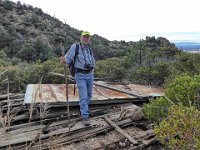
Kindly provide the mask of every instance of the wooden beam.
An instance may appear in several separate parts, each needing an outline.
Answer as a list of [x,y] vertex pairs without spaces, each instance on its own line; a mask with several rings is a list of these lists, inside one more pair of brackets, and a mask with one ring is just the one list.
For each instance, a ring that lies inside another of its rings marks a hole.
[[136,145],[139,143],[130,136],[126,133],[118,126],[106,116],[102,117],[105,119],[108,124],[115,128],[116,132],[117,131],[122,135],[128,139],[132,144]]

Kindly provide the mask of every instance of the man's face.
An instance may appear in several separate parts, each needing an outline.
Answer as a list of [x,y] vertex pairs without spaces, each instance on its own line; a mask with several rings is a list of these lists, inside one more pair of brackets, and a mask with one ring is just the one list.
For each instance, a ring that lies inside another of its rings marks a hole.
[[80,40],[82,44],[88,44],[90,41],[90,36],[88,35],[81,35]]

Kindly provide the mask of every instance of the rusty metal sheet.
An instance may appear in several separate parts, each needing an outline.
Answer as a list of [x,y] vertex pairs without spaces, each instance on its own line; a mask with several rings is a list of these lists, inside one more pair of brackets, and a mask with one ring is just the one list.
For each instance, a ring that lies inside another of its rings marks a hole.
[[114,86],[118,87],[116,88],[127,90],[132,92],[137,93],[141,95],[152,96],[163,96],[164,94],[164,93],[162,88],[155,87],[148,85],[143,85],[131,84],[123,85],[117,84],[119,85],[112,85]]
[[[28,104],[33,103],[46,102],[50,103],[57,102],[66,102],[66,88],[65,84],[29,84],[27,87],[25,95],[24,103]],[[116,91],[102,87],[94,85],[93,90],[93,95],[92,99],[93,101],[104,100],[112,100],[110,99],[116,100],[131,99],[136,98],[136,97],[128,95],[128,94],[122,92]],[[117,84],[119,85],[111,85],[120,89],[121,89],[139,93],[142,95],[153,96],[159,96],[163,95],[163,93],[161,89],[157,88],[153,88],[149,86],[131,84],[127,85],[121,85]],[[74,93],[74,84],[69,84],[69,102],[78,102],[78,91],[76,87],[75,85],[75,96]]]
[[[26,91],[25,98],[24,102],[27,103],[49,102],[66,102],[66,88],[65,84],[29,84],[27,87]],[[124,99],[133,98],[133,97],[126,94],[114,91],[101,87],[95,86],[94,84],[93,91],[93,95],[92,100],[97,100],[116,99]],[[69,84],[69,102],[78,101],[78,92],[76,86],[75,89],[75,96],[74,93],[74,86],[73,84]]]

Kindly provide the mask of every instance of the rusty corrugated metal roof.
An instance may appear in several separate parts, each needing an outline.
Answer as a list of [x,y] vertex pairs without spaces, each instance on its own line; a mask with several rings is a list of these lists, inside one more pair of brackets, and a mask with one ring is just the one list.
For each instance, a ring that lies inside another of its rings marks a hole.
[[[113,100],[132,99],[138,97],[122,92],[120,92],[120,89],[124,91],[128,91],[130,93],[136,93],[143,96],[159,96],[163,95],[163,93],[162,89],[158,88],[154,88],[150,86],[132,84],[124,85],[117,84],[113,85],[110,84],[109,86],[119,89],[119,91],[115,91],[111,89],[107,89],[107,88],[94,85],[93,90],[93,95],[92,99],[93,101],[113,99]],[[28,104],[32,103],[47,102],[51,103],[56,102],[66,102],[66,88],[65,84],[29,84],[27,87],[24,102]],[[74,84],[69,84],[69,102],[78,102],[78,92],[76,86],[75,89],[75,96],[74,93]]]

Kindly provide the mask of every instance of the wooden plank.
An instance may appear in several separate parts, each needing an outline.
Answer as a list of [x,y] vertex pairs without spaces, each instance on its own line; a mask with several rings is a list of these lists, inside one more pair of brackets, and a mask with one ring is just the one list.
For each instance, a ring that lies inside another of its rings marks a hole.
[[[106,105],[111,104],[117,104],[132,103],[136,104],[138,103],[142,104],[140,103],[148,102],[149,100],[149,98],[145,97],[143,98],[138,98],[122,99],[114,99],[98,100],[91,100],[89,105],[91,106],[92,105],[103,105],[108,104]],[[67,103],[65,102],[55,102],[51,103],[49,103],[47,104],[51,107],[66,107],[67,105]],[[78,106],[79,104],[79,102],[77,101],[70,101],[69,104],[71,106]],[[38,104],[40,103],[36,103],[34,104]]]
[[154,138],[152,138],[148,140],[144,140],[141,142],[143,143],[137,146],[132,147],[128,150],[137,150],[144,149],[144,147],[146,147],[158,141],[157,140],[154,136]]
[[[14,99],[10,99],[10,102],[14,103],[15,102],[21,102],[25,99],[23,98],[18,98]],[[7,100],[2,100],[0,103],[0,104],[7,103],[5,104],[9,103],[7,101],[9,100],[5,99]]]
[[[42,133],[42,128],[44,128],[44,124],[42,127],[36,130],[35,130],[28,132],[29,131],[22,133],[14,134],[10,137],[9,142],[6,137],[6,136],[11,134],[9,132],[4,136],[0,137],[0,139],[2,139],[0,144],[0,148],[3,147],[4,147],[10,144],[11,145],[23,143],[29,142],[34,140],[39,133]],[[53,128],[55,129],[47,134],[41,134],[40,138],[41,140],[44,139],[48,138],[52,136],[57,136],[63,134],[69,133],[70,130],[70,133],[88,129],[82,123],[82,121],[78,121],[72,128],[67,127],[59,128],[61,129]],[[91,126],[88,128],[94,129],[96,125],[100,124],[99,123],[99,122],[95,120],[97,120],[103,116],[99,116],[97,117],[91,118]],[[110,115],[114,118],[112,119],[117,119],[119,117],[120,113],[121,112],[116,112],[114,113],[110,113]],[[25,137],[30,137],[28,138],[23,138]]]
[[[31,120],[29,120],[28,110],[27,110],[21,115],[17,115],[16,117],[18,118],[13,118],[13,122],[12,120],[11,123],[12,125],[9,127],[7,127],[6,131],[10,131],[15,130],[22,128],[24,129],[31,126],[39,125],[41,122],[39,115],[33,116],[33,120],[30,121],[32,122],[26,122]],[[64,108],[53,108],[55,109],[51,109],[51,110],[47,116],[43,119],[43,121],[46,125],[47,122],[54,122],[53,125],[57,126],[60,124],[66,124],[67,115],[66,113],[66,109]],[[90,115],[91,117],[103,115],[107,113],[112,112],[113,108],[117,108],[120,109],[122,105],[106,105],[102,106],[94,106],[90,107]],[[70,111],[71,113],[71,118],[79,117],[79,108],[76,108],[72,107]],[[20,124],[16,125],[16,122],[20,122]],[[0,129],[0,134],[1,132],[1,127]],[[21,119],[18,117],[21,116]],[[28,114],[25,114],[26,113]]]
[[[109,125],[105,125],[107,126],[103,126],[95,128],[87,128],[87,130],[83,130],[76,132],[67,133],[60,135],[55,135],[56,139],[56,146],[63,146],[69,144],[73,142],[78,142],[84,139],[85,139],[96,136],[99,134],[106,133],[111,130],[112,130],[112,127]],[[48,149],[50,145],[51,146],[54,147],[50,144],[52,144],[49,140],[49,138],[43,139],[39,138],[43,141],[40,142],[40,145],[37,146],[37,143],[39,141],[35,141],[36,143],[32,144],[31,150],[44,149]],[[133,124],[137,126],[137,124],[141,124],[141,122],[135,121],[137,122],[133,122],[131,119],[127,119],[119,122],[116,122],[117,125],[122,128],[130,125]],[[27,144],[20,144],[22,145],[15,146],[12,148],[17,149],[25,149],[27,148]],[[149,132],[151,133],[150,129],[149,131],[146,131],[147,132],[145,136],[137,137],[139,136],[132,136],[140,141],[146,136],[149,135]],[[51,136],[52,138],[54,137],[52,136]]]
[[121,134],[127,138],[132,144],[136,145],[139,143],[135,140],[130,136],[126,133],[118,126],[113,122],[106,116],[103,118],[113,127]]
[[16,144],[20,143],[24,143],[26,141],[30,141],[34,139],[38,133],[41,133],[41,130],[33,130],[35,131],[30,131],[16,134],[11,136],[9,132],[8,132],[2,137],[0,137],[1,141],[0,139],[0,149],[4,147],[8,147],[7,146]]
[[[49,114],[42,120],[44,124],[49,123],[47,122],[52,122],[52,124],[49,128],[50,130],[51,128],[51,131],[53,126],[58,127],[60,125],[66,124],[67,123],[66,119],[67,119],[66,109],[61,109],[59,110],[55,110]],[[18,118],[18,121],[15,117],[14,122],[11,123],[14,125],[7,127],[6,131],[15,132],[11,130],[14,130],[21,129],[25,130],[31,126],[35,126],[40,124],[41,122],[40,117],[36,118],[34,116],[35,120],[32,120],[30,123],[25,121],[25,122],[18,125],[14,124],[16,121],[22,122],[24,121],[19,119],[21,118]],[[91,116],[99,116],[108,113],[107,107],[105,105],[104,108],[95,108],[95,109],[90,111]],[[75,114],[70,116],[72,117],[71,118],[79,117],[79,113],[76,112],[80,110],[71,110],[71,114]],[[26,119],[28,121],[29,118],[27,113],[26,115],[24,114],[22,114],[22,116],[20,115],[17,116],[21,116],[22,119]],[[121,107],[121,105],[115,105],[115,107]],[[108,107],[111,112],[112,108]],[[1,134],[1,130],[3,131],[0,127],[0,132]],[[17,134],[17,133],[18,132],[14,133]],[[74,120],[73,118],[72,120]],[[24,115],[24,118],[23,116]]]
[[[110,125],[107,125],[103,126],[94,128],[88,127],[87,126],[87,130],[83,130],[75,133],[73,132],[72,132],[69,134],[63,134],[63,136],[55,135],[59,137],[58,141],[57,139],[56,142],[56,146],[61,146],[69,144],[73,142],[77,142],[87,138],[95,136],[99,134],[106,133],[111,130],[112,130],[112,127]],[[48,144],[50,144],[48,139],[47,138],[43,140],[41,145],[40,146],[40,147],[36,145],[33,145],[33,147],[31,147],[31,150],[37,150],[39,148],[43,149],[47,149],[49,146],[53,146]],[[131,119],[125,119],[127,120],[123,120],[119,122],[117,122],[117,124],[118,126],[123,127],[127,126],[133,123]],[[17,149],[20,148],[22,147],[17,147]]]
[[24,97],[25,94],[21,93],[16,94],[8,93],[10,94],[0,95],[0,100],[4,100],[8,98],[9,95],[9,98],[20,98]]
[[146,146],[147,146],[155,142],[157,142],[157,140],[154,136],[153,138],[147,140],[143,140],[142,143]]

